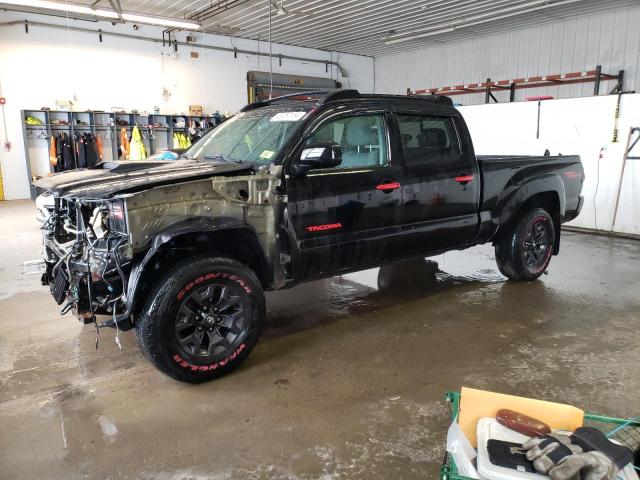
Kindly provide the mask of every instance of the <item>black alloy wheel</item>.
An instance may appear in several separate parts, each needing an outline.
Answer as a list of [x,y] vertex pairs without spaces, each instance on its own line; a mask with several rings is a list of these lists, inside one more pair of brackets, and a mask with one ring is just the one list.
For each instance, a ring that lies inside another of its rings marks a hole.
[[523,247],[523,255],[525,263],[532,268],[538,268],[544,264],[547,259],[549,249],[552,248],[549,244],[550,237],[549,224],[543,219],[535,218],[529,225],[524,238]]
[[143,354],[163,373],[177,380],[192,383],[204,382],[229,373],[244,361],[258,341],[265,312],[264,292],[260,281],[249,267],[234,259],[222,257],[196,256],[177,264],[160,279],[150,293],[147,302],[135,324],[137,341]]
[[495,251],[496,261],[501,273],[512,280],[521,281],[529,281],[534,280],[541,276],[547,269],[554,251],[556,243],[556,235],[560,234],[559,229],[556,233],[556,227],[552,216],[547,210],[537,207],[524,212],[504,228],[495,243]]
[[183,353],[195,357],[210,357],[224,352],[232,346],[238,337],[245,333],[249,325],[245,317],[247,298],[238,287],[220,283],[210,283],[194,290],[185,298],[178,310],[175,326],[175,333],[178,344]]

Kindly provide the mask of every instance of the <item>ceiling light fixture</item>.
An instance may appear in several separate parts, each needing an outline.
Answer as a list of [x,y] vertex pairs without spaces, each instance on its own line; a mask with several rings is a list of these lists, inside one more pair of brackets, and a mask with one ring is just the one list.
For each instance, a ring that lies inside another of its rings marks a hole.
[[455,31],[464,28],[491,22],[527,13],[543,10],[549,8],[578,2],[583,0],[562,0],[550,3],[546,0],[536,0],[524,5],[508,7],[495,12],[486,13],[467,18],[459,24],[447,24],[435,26],[436,30],[417,32],[405,32],[405,35],[408,33],[416,33],[410,36],[400,36],[404,34],[393,35],[398,38],[389,38],[383,43],[390,45],[407,42],[412,40]]
[[[0,0],[0,4],[13,5],[18,6],[60,11],[112,19],[120,19],[118,13],[112,10],[98,9],[87,6],[69,3],[56,2],[47,0]],[[121,18],[126,21],[177,28],[181,29],[198,30],[202,28],[200,24],[192,21],[186,21],[140,14],[123,12]]]
[[477,21],[471,22],[466,23],[456,28],[468,27],[490,22],[491,21],[499,20],[512,17],[518,15],[525,13],[529,13],[546,9],[550,7],[555,7],[578,2],[583,0],[562,0],[549,4],[545,4],[538,6],[528,8],[515,12],[508,13],[500,15],[490,18]]
[[183,29],[198,30],[202,28],[200,24],[195,22],[178,20],[139,14],[128,13],[122,12],[122,19],[126,21],[144,23],[155,25],[165,26]]
[[456,29],[453,27],[448,27],[446,28],[439,29],[405,37],[391,39],[387,39],[384,43],[387,45],[392,45],[406,42],[411,40],[416,39],[452,32]]
[[4,4],[42,9],[62,11],[73,13],[118,19],[118,14],[114,11],[102,9],[95,9],[88,6],[74,4],[62,3],[45,0],[1,0],[0,3]]
[[526,3],[500,8],[500,9],[479,14],[463,18],[457,21],[450,21],[437,25],[433,25],[420,29],[416,29],[406,32],[403,34],[397,34],[392,37],[402,37],[405,35],[421,34],[427,30],[441,29],[449,27],[454,27],[462,25],[470,21],[474,21],[486,18],[488,17],[493,18],[497,15],[503,14],[507,12],[516,11],[536,5],[545,4],[550,0],[533,0]]

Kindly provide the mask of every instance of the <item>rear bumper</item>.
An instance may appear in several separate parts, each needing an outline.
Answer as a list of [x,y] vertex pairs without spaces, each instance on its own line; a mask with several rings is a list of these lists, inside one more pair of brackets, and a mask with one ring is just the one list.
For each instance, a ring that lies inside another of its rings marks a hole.
[[568,222],[576,218],[580,213],[584,204],[584,198],[581,194],[578,198],[577,204],[575,208],[575,209],[566,211],[564,216],[563,223]]
[[577,210],[576,215],[576,216],[580,214],[581,211],[584,204],[584,198],[581,194],[579,197]]

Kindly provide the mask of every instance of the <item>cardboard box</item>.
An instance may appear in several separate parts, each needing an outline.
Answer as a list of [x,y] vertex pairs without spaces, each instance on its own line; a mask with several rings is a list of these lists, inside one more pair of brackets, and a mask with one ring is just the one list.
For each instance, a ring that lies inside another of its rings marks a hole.
[[202,116],[203,114],[203,109],[201,105],[190,105],[189,108],[189,115],[192,116]]
[[64,111],[68,112],[72,111],[73,104],[74,103],[69,100],[56,100],[56,110],[60,111]]

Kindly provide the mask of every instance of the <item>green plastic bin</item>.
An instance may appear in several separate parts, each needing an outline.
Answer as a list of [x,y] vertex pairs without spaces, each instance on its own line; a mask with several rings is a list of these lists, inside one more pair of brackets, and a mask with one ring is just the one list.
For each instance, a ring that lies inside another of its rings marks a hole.
[[[590,426],[597,428],[605,433],[608,437],[621,443],[636,451],[640,445],[640,417],[635,417],[631,419],[624,419],[588,413],[584,413],[584,424]],[[474,480],[458,474],[458,470],[454,460],[450,454],[446,451],[444,461],[440,471],[440,480]],[[451,416],[452,422],[456,420],[459,410],[460,396],[460,392],[448,392],[445,397],[451,411]]]

